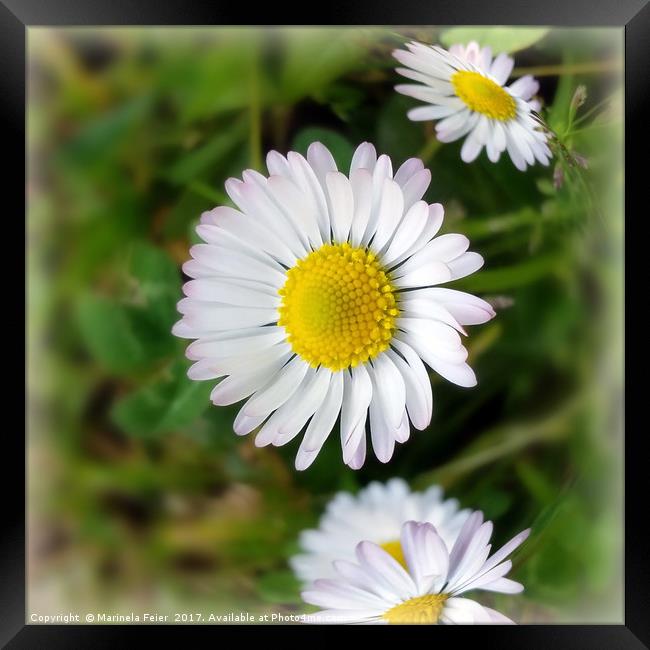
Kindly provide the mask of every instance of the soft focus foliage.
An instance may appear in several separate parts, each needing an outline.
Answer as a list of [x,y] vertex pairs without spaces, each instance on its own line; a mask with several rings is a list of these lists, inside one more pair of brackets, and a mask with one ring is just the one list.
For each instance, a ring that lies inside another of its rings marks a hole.
[[[480,508],[496,523],[496,545],[529,525],[533,534],[518,554],[512,576],[527,587],[522,597],[485,601],[519,622],[622,620],[621,592],[622,172],[621,30],[517,29],[300,29],[279,30],[135,29],[29,30],[29,300],[30,609],[105,606],[123,612],[133,607],[172,611],[306,611],[286,563],[301,529],[313,525],[331,493],[397,475],[419,488],[438,482],[465,507]],[[499,314],[492,322],[473,331],[468,348],[480,385],[468,391],[434,378],[434,417],[429,430],[413,434],[387,467],[373,460],[356,474],[341,464],[339,441],[331,439],[308,472],[293,471],[295,447],[258,449],[231,431],[235,408],[211,407],[208,386],[187,380],[184,343],[170,335],[182,279],[180,271],[200,212],[226,201],[223,182],[248,167],[261,169],[267,149],[304,151],[313,139],[326,143],[342,167],[348,165],[354,145],[368,139],[397,163],[417,154],[432,171],[433,181],[425,199],[446,205],[445,231],[465,233],[486,260],[484,270],[453,285],[490,299]],[[494,166],[484,155],[470,166],[460,162],[459,143],[440,145],[433,137],[432,124],[408,122],[405,113],[417,103],[396,93],[391,50],[412,37],[431,44],[471,38],[516,53],[515,77],[531,72],[541,80],[542,115],[557,134],[555,167],[518,172],[506,157]]]

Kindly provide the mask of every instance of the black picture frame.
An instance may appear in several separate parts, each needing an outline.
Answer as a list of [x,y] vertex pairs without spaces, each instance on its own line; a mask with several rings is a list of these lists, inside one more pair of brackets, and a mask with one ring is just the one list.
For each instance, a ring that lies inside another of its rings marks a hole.
[[[296,5],[283,10],[275,3],[258,7],[205,0],[0,0],[0,49],[1,55],[0,99],[5,137],[5,187],[19,205],[11,214],[16,220],[27,199],[18,189],[25,182],[24,169],[16,161],[25,160],[25,99],[26,30],[33,26],[130,25],[226,25],[267,22],[274,25],[309,24],[409,25],[414,24],[486,24],[572,26],[618,26],[625,29],[625,116],[626,294],[635,297],[644,295],[634,291],[641,277],[642,239],[633,234],[648,218],[641,194],[647,172],[643,144],[650,112],[650,5],[647,0],[550,0],[539,1],[497,0],[478,2],[471,0],[401,0],[392,3],[385,0],[367,0],[323,5],[321,16],[309,16]],[[641,449],[646,427],[635,427],[628,413],[634,402],[626,398],[625,509],[625,622],[621,625],[542,625],[447,628],[407,630],[407,641],[415,634],[434,634],[433,643],[467,643],[474,639],[484,647],[624,649],[650,647],[650,566],[647,542],[644,532],[649,488],[646,457]],[[25,624],[26,532],[24,492],[16,487],[24,484],[24,465],[17,460],[25,454],[25,442],[13,427],[4,431],[5,466],[11,466],[16,473],[4,472],[10,483],[5,491],[5,508],[0,557],[0,644],[10,648],[108,647],[120,643],[131,643],[163,633],[165,642],[187,642],[187,633],[219,634],[224,628],[175,626],[49,626]],[[639,319],[626,318],[626,338],[634,342],[635,353],[625,353],[626,376],[630,375],[632,363],[640,363],[637,342],[643,340],[632,333]],[[312,634],[331,635],[336,629],[305,626],[276,627],[283,634],[309,639]],[[267,627],[237,627],[238,643],[250,635],[269,634]],[[404,634],[404,630],[381,628],[384,635]],[[636,383],[628,380],[626,390],[632,391]]]

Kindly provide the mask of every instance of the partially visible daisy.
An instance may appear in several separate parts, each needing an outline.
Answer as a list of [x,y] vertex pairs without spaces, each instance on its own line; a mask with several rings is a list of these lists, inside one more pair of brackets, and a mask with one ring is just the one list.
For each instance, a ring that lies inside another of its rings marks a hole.
[[243,171],[243,180],[228,179],[225,189],[238,208],[218,207],[203,214],[196,233],[206,242],[193,246],[182,270],[193,279],[182,287],[186,297],[177,306],[183,317],[173,328],[175,335],[195,340],[185,354],[196,363],[187,372],[193,380],[221,380],[210,395],[213,404],[226,405],[246,400],[234,422],[235,432],[241,436],[257,430],[255,445],[285,445],[305,430],[296,458],[296,469],[303,470],[312,464],[339,417],[343,462],[357,470],[365,462],[367,429],[376,458],[388,463],[396,445],[409,439],[411,422],[420,431],[429,425],[432,415],[432,391],[424,363],[451,382],[469,388],[477,383],[461,341],[465,325],[484,323],[496,314],[488,303],[469,294],[436,286],[471,274],[483,266],[482,256],[468,251],[469,240],[459,233],[436,236],[443,222],[443,206],[421,200],[432,178],[419,159],[409,159],[394,173],[389,156],[378,156],[372,144],[364,143],[355,151],[348,176],[338,170],[330,150],[318,142],[311,144],[306,158],[292,151],[285,157],[274,151],[267,156],[269,178],[253,170]]
[[411,492],[406,482],[401,479],[393,478],[385,484],[373,482],[355,495],[345,492],[338,493],[327,506],[316,530],[302,531],[300,538],[300,545],[304,553],[291,558],[290,563],[298,578],[306,582],[320,578],[335,577],[332,561],[340,559],[354,560],[356,544],[364,540],[371,541],[379,545],[402,564],[404,559],[399,539],[402,526],[406,521],[413,520],[431,523],[448,546],[452,545],[470,513],[470,510],[459,510],[458,503],[455,499],[444,500],[441,488],[434,486],[423,492]]
[[404,524],[401,531],[401,544],[405,561],[404,565],[377,544],[367,541],[359,543],[356,549],[356,563],[344,559],[333,563],[338,576],[334,579],[318,579],[302,594],[304,601],[324,609],[309,617],[312,622],[337,623],[417,624],[512,623],[506,616],[475,601],[461,596],[465,591],[480,590],[515,594],[523,591],[523,585],[505,577],[513,563],[506,559],[529,535],[529,530],[522,531],[491,556],[489,542],[492,532],[492,522],[483,522],[483,514],[477,511],[470,515],[453,545],[447,545],[432,524],[411,521]]
[[547,166],[552,155],[547,143],[547,134],[532,113],[540,108],[538,102],[532,99],[540,85],[531,75],[523,76],[506,87],[506,83],[514,65],[514,60],[503,52],[492,59],[491,47],[480,48],[475,41],[466,45],[453,45],[448,52],[441,47],[412,42],[406,45],[408,51],[398,49],[393,52],[394,57],[405,66],[397,68],[398,73],[418,83],[397,85],[396,91],[426,102],[426,106],[410,109],[408,118],[415,121],[440,120],[436,125],[436,136],[442,142],[451,142],[466,136],[461,149],[461,159],[466,162],[474,161],[485,146],[490,161],[497,162],[502,152],[507,151],[515,166],[522,171],[537,161]]

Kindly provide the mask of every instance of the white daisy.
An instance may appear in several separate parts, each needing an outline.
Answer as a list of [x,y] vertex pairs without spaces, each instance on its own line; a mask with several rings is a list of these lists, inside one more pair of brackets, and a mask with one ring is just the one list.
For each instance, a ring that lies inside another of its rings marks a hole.
[[404,560],[399,540],[402,525],[409,520],[414,520],[431,523],[448,546],[452,545],[470,513],[470,510],[459,510],[458,503],[455,499],[444,500],[441,488],[434,486],[423,492],[411,492],[406,482],[401,479],[393,478],[385,484],[373,482],[355,495],[345,492],[338,493],[329,503],[316,529],[303,531],[300,536],[300,545],[304,553],[291,558],[290,563],[298,578],[306,582],[321,578],[335,577],[332,561],[340,559],[355,560],[355,548],[359,542],[366,540],[378,544],[402,564]]
[[460,337],[464,325],[484,323],[496,314],[488,303],[471,295],[435,286],[471,274],[484,264],[481,255],[467,251],[470,241],[460,233],[436,236],[443,222],[443,207],[420,200],[430,183],[430,173],[417,158],[408,160],[394,174],[389,156],[377,156],[373,145],[364,142],[354,153],[349,176],[338,171],[330,151],[320,143],[310,145],[306,159],[292,151],[285,157],[274,151],[267,156],[269,178],[253,170],[243,171],[243,180],[229,179],[225,188],[238,209],[219,207],[203,214],[196,230],[205,243],[193,246],[183,272],[194,279],[183,285],[186,296],[177,306],[184,317],[172,329],[176,335],[197,340],[187,347],[187,357],[196,361],[187,374],[198,381],[223,378],[210,395],[214,404],[225,405],[247,399],[234,422],[234,431],[242,436],[258,428],[255,445],[285,445],[307,427],[296,457],[296,469],[305,469],[313,462],[339,416],[343,461],[356,470],[365,462],[367,422],[375,455],[382,463],[391,459],[396,442],[406,442],[410,433],[409,420],[420,431],[430,424],[432,412],[431,386],[423,361],[445,378],[465,388],[477,384]]
[[531,111],[540,109],[536,100],[530,101],[539,88],[538,82],[529,75],[523,76],[509,86],[505,85],[514,65],[514,60],[503,52],[492,59],[491,47],[480,48],[474,41],[465,47],[456,44],[447,51],[440,47],[411,42],[406,45],[409,51],[395,50],[393,56],[406,67],[397,68],[398,73],[418,83],[397,85],[396,91],[426,102],[427,106],[411,109],[407,115],[413,121],[441,120],[436,124],[436,136],[442,142],[451,142],[466,136],[461,151],[462,161],[469,162],[475,160],[485,146],[490,161],[497,162],[506,149],[515,166],[522,171],[537,161],[546,166],[552,155],[547,143],[547,135]]
[[400,624],[513,623],[510,619],[496,611],[459,595],[471,590],[482,590],[514,594],[523,591],[522,585],[505,577],[513,564],[507,558],[529,535],[529,530],[522,531],[489,558],[492,522],[483,522],[483,514],[477,511],[470,515],[453,545],[446,544],[432,524],[411,521],[404,524],[401,533],[401,544],[405,561],[401,563],[378,545],[368,541],[360,542],[356,548],[357,563],[342,559],[334,563],[337,579],[318,579],[302,595],[305,602],[324,608],[309,618],[310,622]]

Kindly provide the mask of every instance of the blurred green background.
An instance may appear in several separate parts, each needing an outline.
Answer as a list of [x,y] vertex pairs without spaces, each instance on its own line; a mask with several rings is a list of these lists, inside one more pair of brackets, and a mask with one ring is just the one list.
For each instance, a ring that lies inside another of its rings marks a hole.
[[[517,556],[512,576],[526,584],[522,597],[488,596],[483,599],[519,622],[622,622],[622,613],[622,137],[622,29],[422,28],[388,29],[107,29],[28,29],[28,169],[29,613],[102,608],[112,611],[306,612],[285,561],[295,550],[298,531],[313,524],[336,489],[356,489],[371,480],[402,476],[417,488],[439,483],[466,507],[483,509],[495,522],[495,544],[532,524],[534,532]],[[358,142],[370,140],[397,165],[413,155],[422,157],[434,177],[425,199],[446,205],[445,232],[464,232],[486,260],[484,270],[452,285],[484,296],[497,307],[498,317],[469,333],[470,361],[480,381],[474,390],[461,389],[434,376],[434,418],[429,430],[414,433],[386,467],[372,457],[358,473],[342,465],[338,436],[333,434],[312,468],[300,474],[292,469],[298,439],[286,447],[259,449],[230,430],[237,407],[217,408],[209,404],[210,385],[186,379],[185,342],[170,335],[183,280],[181,272],[200,212],[226,202],[223,181],[249,167],[260,169],[269,149],[304,151],[313,139],[326,143],[344,168]],[[518,172],[505,155],[495,166],[484,156],[469,166],[460,161],[460,143],[437,144],[432,123],[409,123],[404,113],[417,102],[398,94],[391,50],[410,38],[447,45],[472,39],[515,54],[515,77],[531,72],[541,81],[542,115],[558,135],[554,165]]]

